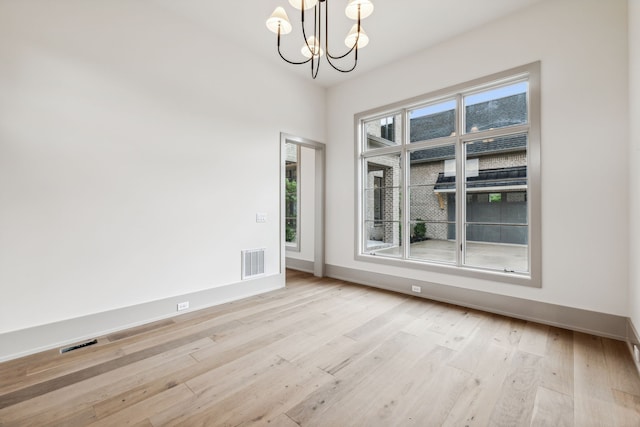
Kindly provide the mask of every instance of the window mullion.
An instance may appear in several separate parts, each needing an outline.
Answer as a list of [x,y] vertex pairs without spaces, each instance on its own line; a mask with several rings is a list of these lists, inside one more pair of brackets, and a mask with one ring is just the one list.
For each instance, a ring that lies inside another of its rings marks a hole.
[[366,157],[361,156],[359,167],[360,167],[359,174],[359,200],[360,213],[359,223],[360,225],[359,230],[360,236],[359,243],[360,247],[358,250],[360,254],[367,251],[367,245],[366,218],[366,195],[367,181],[366,176],[367,172]]
[[379,148],[374,150],[370,150],[366,152],[361,154],[361,157],[365,158],[383,156],[381,155],[392,154],[397,153],[401,151],[401,147],[395,146],[391,146],[393,147],[389,147]]
[[402,179],[401,186],[402,208],[401,216],[400,220],[402,225],[402,258],[406,260],[409,258],[410,243],[410,235],[409,210],[410,206],[409,195],[409,178],[410,168],[408,148],[410,144],[409,139],[410,134],[409,129],[408,110],[403,108],[401,115],[401,119],[403,123],[402,130],[402,151],[401,155]]
[[456,110],[457,136],[455,152],[456,158],[456,222],[455,226],[456,230],[456,266],[462,266],[464,258],[464,223],[466,207],[466,200],[464,184],[464,164],[463,160],[465,155],[462,136],[464,127],[463,100],[462,95],[458,94],[456,98],[456,102],[457,106]]
[[464,142],[474,140],[501,137],[520,134],[528,132],[530,128],[530,124],[524,124],[522,125],[517,125],[495,129],[487,130],[476,132],[467,133],[460,136]]

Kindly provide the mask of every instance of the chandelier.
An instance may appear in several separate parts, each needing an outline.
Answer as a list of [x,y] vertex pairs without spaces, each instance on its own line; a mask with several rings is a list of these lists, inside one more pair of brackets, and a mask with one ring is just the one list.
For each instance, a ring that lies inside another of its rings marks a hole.
[[[331,67],[340,72],[347,73],[355,69],[358,59],[358,49],[362,48],[368,44],[369,40],[361,25],[361,20],[372,14],[374,7],[370,0],[349,0],[345,12],[347,17],[356,21],[344,40],[348,49],[345,54],[333,55],[329,50],[329,0],[289,0],[290,4],[300,11],[302,33],[304,41],[301,52],[306,59],[299,61],[287,59],[283,54],[280,47],[281,35],[286,35],[292,31],[292,26],[283,7],[277,7],[266,22],[268,29],[277,34],[277,47],[280,57],[289,64],[300,65],[310,63],[311,69],[311,75],[313,79],[317,77],[320,65],[320,57],[324,56]],[[305,24],[305,10],[313,9],[313,33],[309,38]],[[353,52],[353,62],[343,68],[337,64],[352,54]]]

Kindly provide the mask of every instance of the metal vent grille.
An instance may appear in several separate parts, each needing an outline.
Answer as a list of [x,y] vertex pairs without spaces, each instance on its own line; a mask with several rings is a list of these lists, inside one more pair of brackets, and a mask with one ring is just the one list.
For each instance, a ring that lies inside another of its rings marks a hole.
[[98,343],[97,339],[93,339],[93,340],[88,341],[78,344],[63,348],[60,349],[60,354],[66,353],[72,351],[83,348],[89,346],[94,345]]
[[265,273],[264,258],[265,248],[259,249],[246,250],[242,251],[242,280],[243,280],[263,275]]

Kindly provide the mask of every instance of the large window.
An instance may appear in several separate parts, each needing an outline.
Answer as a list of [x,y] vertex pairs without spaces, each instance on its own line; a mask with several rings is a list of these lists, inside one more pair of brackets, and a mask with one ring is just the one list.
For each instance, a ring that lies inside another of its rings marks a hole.
[[540,140],[539,63],[512,70],[356,116],[358,155],[358,259],[427,269],[540,287]]

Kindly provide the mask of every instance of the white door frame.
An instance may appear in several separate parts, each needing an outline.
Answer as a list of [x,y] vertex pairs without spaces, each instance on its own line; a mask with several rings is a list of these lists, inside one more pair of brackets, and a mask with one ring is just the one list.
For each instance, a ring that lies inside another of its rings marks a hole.
[[281,200],[280,207],[280,254],[281,264],[280,273],[284,274],[286,268],[285,227],[285,184],[286,144],[289,143],[315,150],[315,171],[314,230],[314,276],[319,277],[324,277],[325,268],[325,156],[326,145],[322,143],[285,133],[280,133],[280,196]]

